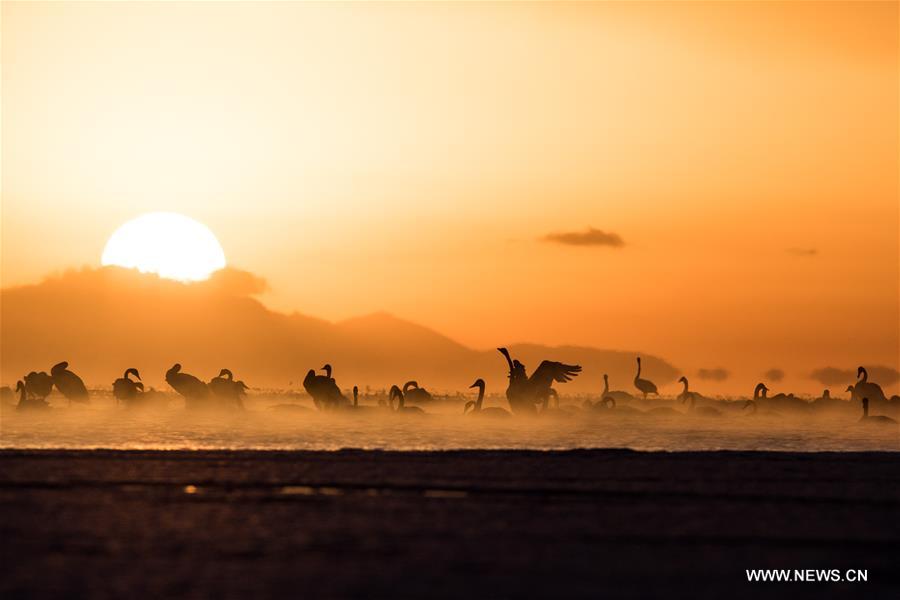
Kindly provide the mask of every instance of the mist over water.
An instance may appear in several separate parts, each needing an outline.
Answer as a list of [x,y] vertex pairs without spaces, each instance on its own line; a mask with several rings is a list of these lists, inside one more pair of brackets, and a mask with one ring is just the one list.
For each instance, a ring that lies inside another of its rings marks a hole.
[[[663,418],[640,414],[615,415],[575,409],[575,399],[562,398],[562,405],[573,412],[532,418],[493,419],[462,416],[462,400],[429,403],[426,416],[385,414],[375,409],[356,413],[321,413],[310,410],[279,411],[271,408],[297,397],[280,395],[253,395],[245,401],[247,410],[228,412],[188,412],[176,396],[164,408],[136,410],[117,407],[111,395],[93,395],[91,405],[69,407],[55,394],[50,399],[54,409],[43,413],[20,413],[5,405],[0,422],[0,445],[4,448],[33,449],[55,449],[214,450],[336,450],[346,448],[397,450],[512,449],[554,450],[584,448],[626,448],[649,451],[769,450],[774,451],[900,451],[900,434],[897,427],[871,427],[859,425],[858,407],[848,404],[847,409],[823,414],[784,415],[769,418],[748,416],[741,408],[743,401],[720,401],[724,416],[713,418],[680,414]],[[488,397],[484,405],[505,405],[505,398]],[[684,410],[665,398],[659,402]]]

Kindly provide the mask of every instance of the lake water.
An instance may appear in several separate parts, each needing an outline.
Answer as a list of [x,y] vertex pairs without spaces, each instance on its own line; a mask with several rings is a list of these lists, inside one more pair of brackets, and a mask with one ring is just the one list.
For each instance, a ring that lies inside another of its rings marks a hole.
[[374,409],[361,414],[326,415],[310,411],[277,411],[270,407],[283,402],[284,398],[259,396],[248,399],[246,411],[221,414],[187,413],[176,400],[168,407],[151,411],[132,411],[117,407],[111,397],[95,398],[90,406],[69,408],[61,399],[53,399],[53,410],[38,414],[23,414],[5,407],[0,418],[0,446],[5,448],[126,449],[206,449],[331,450],[346,448],[405,450],[494,449],[521,449],[628,448],[638,450],[703,451],[724,450],[819,451],[900,451],[900,430],[896,427],[869,427],[859,425],[856,412],[776,418],[753,418],[736,409],[716,418],[679,415],[658,419],[645,414],[618,416],[583,411],[551,418],[494,420],[461,416],[460,405],[428,406],[429,416],[385,415]]

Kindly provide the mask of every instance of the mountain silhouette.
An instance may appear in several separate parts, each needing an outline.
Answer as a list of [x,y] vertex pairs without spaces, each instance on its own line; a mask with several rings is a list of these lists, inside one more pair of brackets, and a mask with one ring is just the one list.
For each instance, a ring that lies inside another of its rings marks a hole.
[[[305,372],[328,363],[334,365],[336,381],[345,389],[356,385],[380,388],[413,378],[426,387],[441,390],[464,390],[478,376],[486,380],[488,393],[502,393],[507,386],[505,361],[493,348],[476,351],[430,329],[381,312],[333,323],[299,313],[285,314],[270,310],[252,296],[265,290],[265,281],[249,273],[227,267],[206,281],[186,284],[116,267],[67,271],[36,284],[0,289],[0,377],[4,383],[13,382],[31,370],[41,370],[66,359],[90,386],[109,386],[126,366],[138,366],[146,384],[165,389],[164,372],[178,361],[188,371],[209,380],[225,365],[240,369],[243,378],[252,388],[300,388]],[[574,346],[549,347],[532,344],[507,344],[512,354],[533,371],[544,358],[583,365],[584,375],[566,386],[566,392],[597,392],[602,386],[602,373],[610,373],[611,386],[630,390],[635,353]],[[661,384],[673,382],[679,370],[662,360],[642,353],[645,371]]]

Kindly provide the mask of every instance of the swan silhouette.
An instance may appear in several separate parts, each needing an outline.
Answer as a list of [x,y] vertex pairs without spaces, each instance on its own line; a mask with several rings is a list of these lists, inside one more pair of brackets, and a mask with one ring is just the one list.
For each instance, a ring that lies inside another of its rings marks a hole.
[[539,406],[540,410],[537,414],[543,418],[569,418],[574,416],[582,411],[581,407],[570,405],[561,405],[559,395],[556,389],[551,387],[547,389]]
[[652,381],[640,378],[641,372],[641,359],[638,355],[637,360],[637,372],[634,381],[634,386],[643,394],[643,398],[646,399],[647,395],[650,394],[658,395],[658,390],[656,385]]
[[512,416],[510,412],[498,407],[494,407],[482,408],[485,391],[485,383],[483,379],[479,378],[469,388],[478,388],[478,395],[477,400],[465,402],[463,415],[467,414],[471,410],[471,416],[476,416],[488,418],[508,418]]
[[619,394],[625,394],[624,392],[609,392],[608,374],[604,374],[603,377],[604,384],[603,389],[600,394],[600,399],[593,403],[590,398],[585,399],[582,404],[583,409],[592,409],[605,410],[609,408],[615,408],[616,401],[616,396]]
[[317,375],[314,370],[310,369],[305,376],[303,383],[304,388],[312,398],[316,407],[320,410],[330,410],[336,408],[349,406],[349,401],[344,397],[336,383],[335,379],[331,377],[332,370],[330,365],[326,364],[322,369],[326,371],[326,375]]
[[604,390],[601,396],[601,400],[604,396],[609,396],[616,400],[616,403],[629,402],[635,399],[633,395],[625,391],[617,390],[609,391],[608,376],[606,373],[603,377],[604,381]]
[[886,401],[886,397],[881,386],[876,383],[868,381],[868,374],[866,369],[861,365],[858,369],[858,380],[854,388],[853,393],[855,393],[857,398],[866,397],[876,402],[882,402]]
[[116,379],[113,383],[113,394],[118,403],[123,402],[127,404],[131,402],[144,390],[144,384],[140,381],[135,381],[129,378],[132,374],[139,380],[142,378],[136,368],[129,368],[124,371],[123,377]]
[[[619,404],[615,396],[610,393],[601,394],[601,399],[596,402],[590,407],[596,414],[616,416],[635,416],[639,415],[642,416],[648,414],[644,411],[632,406]],[[660,409],[655,410],[672,414],[681,414],[670,408]],[[657,417],[660,412],[656,413]]]
[[237,407],[238,408],[243,410],[245,407],[242,399],[246,397],[246,391],[250,389],[243,380],[238,380],[234,382],[233,391],[233,399]]
[[219,375],[211,379],[207,385],[211,393],[224,398],[229,396],[232,392],[234,382],[232,370],[225,368],[220,370]]
[[682,403],[684,403],[695,396],[693,393],[689,391],[689,384],[688,380],[684,375],[677,381],[683,383],[683,391],[678,395],[676,399]]
[[876,425],[883,426],[887,425],[892,426],[896,426],[899,422],[889,417],[880,415],[876,416],[869,416],[869,400],[866,396],[861,399],[863,411],[863,416],[860,418],[859,423],[869,425]]
[[718,410],[712,407],[706,406],[696,406],[696,396],[692,393],[688,393],[688,395],[680,400],[683,403],[689,403],[688,410],[689,413],[694,415],[706,417],[719,417],[723,414]]
[[64,361],[54,365],[51,369],[51,376],[55,387],[69,400],[70,406],[72,402],[83,403],[89,403],[90,400],[87,389],[82,379],[73,372],[68,369],[68,362]]
[[165,377],[166,382],[179,394],[185,399],[185,408],[198,408],[204,405],[209,398],[210,391],[206,383],[205,383],[195,376],[181,372],[182,365],[177,363],[166,372]]
[[[405,406],[405,401],[403,392],[398,386],[393,385],[390,390],[389,400],[390,404],[390,410],[395,413],[409,415],[425,415],[426,413],[420,407],[414,406]],[[394,400],[397,399],[397,408],[394,407]]]
[[375,410],[386,409],[386,403],[382,400],[379,401],[379,406],[378,408],[371,406],[363,406],[359,404],[359,389],[357,385],[354,385],[352,389],[352,404],[343,408],[350,410],[359,414],[370,413]]
[[611,396],[607,395],[603,395],[600,400],[595,403],[591,408],[601,413],[607,413],[611,412],[616,409],[616,400]]
[[771,390],[764,386],[761,400],[767,400],[763,404],[768,404],[777,408],[781,411],[800,413],[807,413],[811,410],[812,404],[803,399],[797,397],[792,393],[778,393],[772,396],[767,397],[766,393]]
[[780,417],[780,414],[767,408],[760,411],[759,404],[762,400],[768,400],[767,395],[769,388],[763,383],[758,383],[755,387],[753,395],[753,398],[748,400],[744,403],[743,410],[750,408],[752,409],[748,414],[748,416],[753,416],[762,415],[770,417]]
[[218,376],[211,379],[207,385],[211,393],[220,400],[224,402],[227,406],[232,404],[238,408],[244,409],[243,401],[243,397],[248,388],[243,381],[235,381],[231,370],[223,367]]
[[31,396],[43,400],[51,393],[53,386],[53,379],[50,375],[43,371],[39,372],[32,371],[24,377],[24,383],[27,393]]
[[510,381],[506,394],[513,414],[536,414],[536,404],[540,403],[546,406],[551,394],[551,387],[554,382],[564,383],[570,381],[580,373],[582,369],[580,365],[570,365],[553,361],[544,360],[529,378],[525,366],[517,360],[513,360],[506,348],[498,348],[499,352],[506,358],[509,368],[509,377]]
[[405,399],[412,403],[427,403],[433,401],[433,395],[424,389],[419,387],[417,381],[412,380],[405,383],[402,389]]
[[20,379],[17,383],[16,390],[19,394],[18,404],[16,406],[17,411],[48,409],[50,407],[43,398],[29,397],[26,383]]

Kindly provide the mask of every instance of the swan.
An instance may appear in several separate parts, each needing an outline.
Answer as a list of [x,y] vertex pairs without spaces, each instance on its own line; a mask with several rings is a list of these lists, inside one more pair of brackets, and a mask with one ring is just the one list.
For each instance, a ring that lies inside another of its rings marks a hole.
[[613,398],[618,402],[629,402],[635,399],[635,396],[625,391],[618,390],[608,391],[608,375],[604,373],[604,394],[600,397],[609,396]]
[[[609,391],[608,374],[603,375],[604,386],[600,396],[600,401],[603,401],[607,396],[617,402],[628,401],[634,400],[634,396],[624,391]],[[582,404],[583,408],[589,409],[597,405],[588,398]]]
[[113,383],[113,394],[116,399],[117,403],[123,402],[128,403],[132,401],[144,390],[144,384],[140,381],[134,381],[130,379],[130,375],[134,375],[139,380],[142,378],[136,368],[129,368],[125,370],[122,378],[116,379]]
[[548,388],[541,399],[538,415],[544,418],[565,418],[572,417],[574,412],[570,409],[574,409],[574,411],[580,411],[579,407],[561,407],[558,392],[552,388]]
[[463,413],[465,416],[471,408],[471,416],[477,416],[487,418],[508,418],[512,416],[510,412],[502,408],[494,407],[482,408],[485,391],[485,383],[483,379],[479,378],[469,387],[478,389],[478,395],[477,400],[466,402]]
[[690,414],[707,417],[721,417],[722,413],[715,408],[708,406],[696,406],[696,397],[692,392],[688,396],[681,400],[682,403],[688,402],[689,406],[688,411]]
[[303,383],[304,388],[312,398],[316,406],[320,410],[328,410],[341,407],[345,407],[349,405],[349,401],[344,397],[337,385],[335,380],[331,376],[331,366],[326,364],[322,369],[326,371],[326,375],[317,375],[314,370],[310,369],[305,376]]
[[246,391],[250,389],[241,379],[234,382],[232,394],[232,398],[238,409],[244,410],[245,406],[243,400],[246,396]]
[[19,394],[19,400],[15,410],[19,411],[39,409],[49,409],[49,406],[43,398],[39,398],[33,397],[29,398],[26,383],[20,379],[17,383],[16,390]]
[[600,414],[614,414],[618,415],[631,414],[644,414],[644,411],[638,409],[630,406],[618,406],[616,394],[624,394],[628,400],[633,398],[625,392],[609,392],[608,375],[604,373],[604,388],[600,395],[600,400],[592,403],[590,399],[586,399],[582,405],[584,409],[596,411]]
[[51,376],[44,371],[38,372],[31,371],[24,378],[24,384],[28,394],[36,398],[43,400],[51,393],[53,386],[53,380]]
[[[358,386],[354,385],[352,389],[352,403],[351,405],[343,407],[357,413],[364,413],[379,410],[371,406],[359,406],[359,391]],[[383,409],[385,408],[385,404],[382,399],[379,403],[379,408]]]
[[51,376],[55,387],[69,400],[70,406],[72,402],[85,403],[89,403],[89,397],[87,389],[82,379],[73,372],[68,369],[68,362],[64,361],[54,365],[51,369]]
[[[604,382],[604,386],[602,391],[600,395],[600,400],[595,403],[591,402],[590,398],[587,398],[583,401],[582,406],[585,409],[600,408],[609,394],[608,374],[604,374],[603,377]],[[615,402],[614,398],[612,402]]]
[[178,393],[185,399],[185,404],[186,408],[199,408],[209,397],[210,391],[206,383],[205,383],[195,376],[181,372],[182,365],[177,363],[166,372],[165,377],[166,382]]
[[248,388],[243,381],[234,381],[232,370],[222,368],[218,376],[211,379],[207,385],[211,393],[219,399],[225,402],[226,406],[233,403],[238,408],[244,409],[243,401],[243,397]]
[[781,415],[775,411],[766,408],[760,412],[758,405],[761,400],[768,400],[767,395],[769,388],[763,383],[758,383],[754,389],[753,398],[745,402],[743,409],[752,408],[752,410],[747,416],[757,416],[755,415],[774,417],[780,417]]
[[779,393],[769,397],[765,396],[767,392],[770,391],[767,387],[763,386],[763,393],[761,399],[766,400],[765,404],[769,404],[778,408],[779,410],[805,413],[811,409],[811,403],[797,397],[792,393]]
[[899,423],[890,417],[880,415],[874,416],[869,416],[869,400],[866,396],[861,399],[863,411],[863,416],[860,418],[859,423],[869,425],[877,425],[882,426],[886,425],[895,426]]
[[867,370],[861,366],[858,369],[858,380],[854,388],[854,392],[857,398],[866,397],[871,399],[875,402],[882,402],[887,400],[882,388],[876,383],[868,381],[868,375]]
[[420,388],[418,384],[414,379],[405,383],[402,390],[406,399],[407,400],[412,403],[427,403],[433,401],[433,396],[423,388]]
[[647,395],[650,394],[658,395],[658,390],[656,385],[650,380],[640,378],[641,372],[641,359],[638,355],[637,360],[637,372],[634,381],[634,386],[643,394],[643,398],[646,399]]
[[683,383],[684,387],[682,392],[678,395],[676,399],[682,403],[684,403],[695,396],[693,393],[689,391],[689,383],[686,377],[683,376],[677,381]]
[[[605,395],[589,408],[596,414],[608,415],[613,416],[642,415],[648,414],[644,411],[631,406],[623,405],[618,405],[616,398],[611,395]],[[681,414],[671,409],[664,409],[676,414]]]
[[603,412],[607,412],[616,409],[616,402],[615,398],[607,395],[603,395],[601,399],[591,407],[595,410]]
[[582,369],[580,365],[570,365],[553,361],[544,360],[529,378],[525,366],[517,360],[513,360],[506,348],[498,348],[499,352],[506,358],[509,368],[509,377],[510,381],[506,394],[513,414],[536,414],[536,404],[541,403],[545,405],[548,403],[553,382],[564,383],[570,381],[580,373]]
[[[417,415],[425,415],[426,413],[420,407],[414,406],[405,406],[404,394],[398,386],[393,385],[390,390],[390,408],[392,412],[400,414]],[[397,407],[394,409],[394,399],[397,398]]]
[[232,392],[233,384],[234,383],[232,371],[226,368],[220,370],[219,375],[211,379],[207,384],[210,391],[213,394],[224,398],[229,396]]
[[603,374],[604,386],[599,398],[601,399],[596,402],[592,402],[590,398],[586,398],[582,403],[582,407],[587,410],[606,408],[605,403],[606,398],[609,393],[608,374]]

